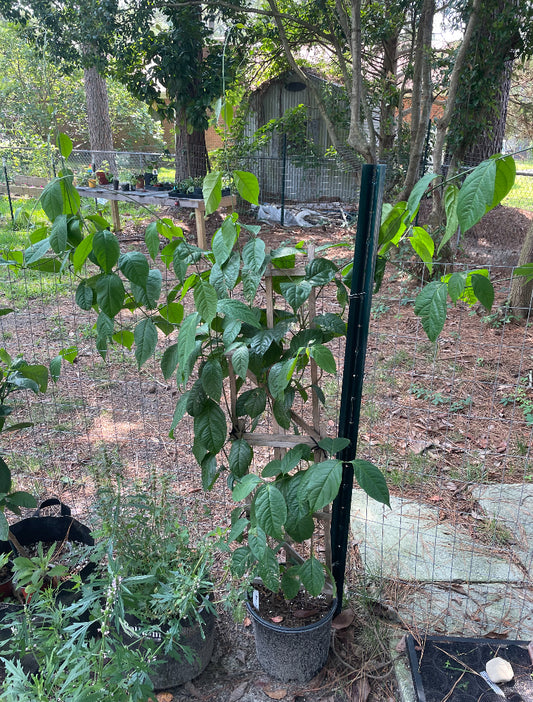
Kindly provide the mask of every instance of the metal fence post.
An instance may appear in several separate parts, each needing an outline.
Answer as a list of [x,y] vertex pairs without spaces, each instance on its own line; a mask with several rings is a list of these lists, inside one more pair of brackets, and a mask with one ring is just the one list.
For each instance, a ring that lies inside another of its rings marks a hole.
[[282,171],[281,194],[281,205],[280,222],[281,226],[284,226],[285,202],[285,189],[286,171],[287,149],[287,136],[285,133],[283,136],[282,159]]
[[343,475],[339,492],[333,504],[331,531],[332,553],[332,571],[337,589],[337,612],[341,611],[348,538],[350,527],[350,511],[354,471],[351,462],[356,454],[366,350],[374,281],[374,274],[384,189],[386,167],[382,165],[363,165],[356,238],[355,243],[343,378],[339,422],[339,437],[350,438],[351,444],[336,456],[343,461]]

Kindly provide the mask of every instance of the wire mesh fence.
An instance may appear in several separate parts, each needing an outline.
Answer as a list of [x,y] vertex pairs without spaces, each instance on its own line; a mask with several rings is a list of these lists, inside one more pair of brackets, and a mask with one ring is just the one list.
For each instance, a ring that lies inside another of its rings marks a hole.
[[[506,317],[492,317],[461,303],[449,311],[449,322],[437,343],[429,342],[412,307],[423,280],[423,270],[408,260],[396,260],[374,300],[368,352],[358,456],[374,461],[385,472],[392,496],[391,510],[374,503],[358,490],[354,493],[347,584],[349,594],[365,593],[389,608],[411,630],[531,638],[533,631],[533,601],[531,592],[533,484],[533,318],[529,309],[508,311]],[[176,388],[162,377],[157,357],[138,371],[132,352],[113,346],[105,362],[96,351],[94,319],[77,308],[74,300],[76,281],[68,274],[59,278],[31,270],[16,278],[5,268],[2,302],[16,311],[0,318],[1,347],[46,364],[63,348],[75,345],[80,349],[75,364],[64,363],[60,378],[43,397],[28,396],[15,412],[22,421],[29,411],[34,427],[2,441],[17,483],[41,497],[58,495],[92,523],[96,487],[114,474],[129,484],[145,485],[155,475],[163,476],[197,530],[205,532],[218,525],[228,526],[234,505],[224,480],[219,480],[211,492],[203,493],[201,474],[191,453],[192,429],[186,420],[171,440],[168,431],[177,398]],[[336,434],[341,378],[339,373],[323,379],[323,418],[329,433]],[[507,297],[513,268],[491,267],[499,304]],[[329,310],[336,296],[326,287],[316,305],[320,314]],[[343,349],[340,344],[332,350],[341,369]],[[272,456],[266,451],[258,456],[258,470]]]
[[[264,157],[260,155],[251,155],[244,157],[229,157],[221,149],[207,156],[207,168],[248,170],[257,175],[260,186],[261,202],[291,206],[300,203],[322,203],[323,208],[327,208],[328,203],[355,203],[357,196],[361,174],[361,165],[357,163],[347,163],[338,157],[319,158],[312,154],[291,155],[282,153],[279,157]],[[129,181],[134,173],[157,170],[161,172],[161,179],[172,182],[185,178],[188,173],[176,171],[175,153],[140,151],[131,152],[101,152],[86,150],[74,150],[69,157],[67,164],[79,179],[95,162],[98,168],[104,163],[104,168],[111,171],[117,178]],[[0,155],[5,160],[8,178],[22,184],[25,177],[34,176],[51,179],[62,166],[56,147],[44,147],[40,149],[2,148]],[[517,160],[517,175],[513,188],[504,201],[503,205],[531,211],[533,199],[533,171],[527,158],[531,150],[520,154]],[[400,184],[407,164],[395,163],[387,167],[387,189]],[[196,161],[200,157],[194,147],[188,157]],[[186,170],[188,155],[182,154],[181,162]],[[5,171],[0,172],[0,184],[5,182]]]

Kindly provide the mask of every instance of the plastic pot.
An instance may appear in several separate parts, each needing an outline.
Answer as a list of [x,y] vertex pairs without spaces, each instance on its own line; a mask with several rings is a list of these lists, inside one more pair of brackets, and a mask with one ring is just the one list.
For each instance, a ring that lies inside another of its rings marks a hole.
[[[180,643],[191,651],[193,657],[190,663],[182,652],[178,651],[177,659],[161,650],[157,652],[155,662],[149,673],[150,679],[156,691],[181,685],[199,676],[207,666],[211,659],[214,647],[215,631],[215,615],[207,611],[202,612],[203,626],[196,622],[191,625],[183,623],[180,638]],[[140,638],[136,640],[123,631],[123,637],[125,642],[135,647],[143,647],[142,633],[143,625],[135,616],[126,614],[125,618],[127,623],[137,632]],[[150,632],[149,637],[156,647],[161,644],[161,637],[158,637],[157,632]]]
[[294,628],[284,627],[262,618],[251,602],[247,602],[246,606],[253,625],[258,660],[263,669],[271,676],[284,682],[295,681],[302,683],[309,681],[323,668],[328,658],[331,636],[331,624],[336,606],[336,599],[334,599],[328,612],[321,620],[305,626]]

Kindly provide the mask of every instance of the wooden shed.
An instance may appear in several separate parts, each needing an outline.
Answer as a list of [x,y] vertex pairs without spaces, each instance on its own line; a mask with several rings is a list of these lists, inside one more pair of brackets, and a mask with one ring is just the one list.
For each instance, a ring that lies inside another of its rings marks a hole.
[[[267,81],[254,91],[250,97],[248,113],[244,133],[245,137],[252,138],[256,131],[273,119],[279,119],[289,111],[301,105],[306,107],[307,116],[306,133],[307,139],[313,142],[318,157],[302,155],[296,158],[289,156],[284,160],[284,144],[282,134],[276,134],[253,155],[253,168],[259,178],[263,199],[277,199],[281,192],[281,184],[284,179],[286,199],[301,202],[328,200],[350,201],[356,196],[358,172],[348,168],[336,158],[327,157],[326,152],[332,145],[326,126],[313,95],[295,72],[287,71]],[[349,118],[349,108],[343,88],[306,69],[306,73],[321,91],[328,91],[331,103],[336,103],[337,112],[346,111],[346,135]]]

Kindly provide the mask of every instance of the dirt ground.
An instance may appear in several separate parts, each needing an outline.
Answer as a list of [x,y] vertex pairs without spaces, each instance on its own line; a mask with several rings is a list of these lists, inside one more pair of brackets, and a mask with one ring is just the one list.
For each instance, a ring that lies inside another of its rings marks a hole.
[[[523,410],[527,401],[533,403],[533,387],[526,381],[533,368],[533,329],[518,319],[488,315],[476,306],[472,312],[462,303],[449,310],[449,320],[437,345],[428,342],[413,311],[413,301],[420,284],[421,267],[405,251],[389,269],[383,287],[375,297],[370,332],[358,456],[374,461],[386,472],[391,492],[439,503],[443,518],[464,524],[474,538],[487,539],[477,505],[468,497],[474,481],[520,482],[533,479],[530,457],[532,430]],[[27,398],[36,427],[4,442],[16,478],[44,498],[56,494],[90,522],[95,485],[114,470],[134,480],[144,480],[151,470],[169,475],[176,495],[196,517],[198,529],[205,530],[227,520],[232,506],[222,484],[205,497],[190,451],[191,429],[186,421],[176,440],[168,438],[168,429],[178,390],[163,380],[155,360],[138,373],[129,353],[113,349],[107,364],[96,355],[91,327],[85,314],[76,310],[71,293],[46,300],[32,299],[15,314],[0,318],[0,331],[9,350],[24,349],[36,358],[53,357],[61,347],[76,344],[80,351],[75,364],[64,364],[60,381],[42,398]],[[183,702],[197,699],[213,702],[261,702],[272,699],[300,702],[390,702],[399,699],[391,672],[388,639],[391,625],[397,630],[393,610],[368,596],[359,581],[357,553],[351,553],[347,581],[350,592],[363,594],[351,600],[352,612],[338,622],[327,668],[306,686],[277,683],[262,672],[255,655],[250,623],[234,623],[229,612],[221,611],[214,659],[201,677],[185,687],[159,694],[158,702]],[[533,213],[498,206],[470,231],[459,246],[456,265],[490,267],[500,305],[506,298],[510,274]],[[313,228],[289,228],[264,223],[261,234],[272,249],[283,242],[314,244],[349,242],[354,233],[341,214],[328,212]],[[327,389],[328,401],[325,418],[333,434],[336,426],[341,372]],[[125,246],[142,246],[144,225],[126,223],[121,238]],[[167,213],[183,228],[189,240],[195,241],[194,222],[186,213]],[[220,222],[219,214],[208,219],[208,235]],[[28,406],[21,404],[16,414],[24,415]]]

